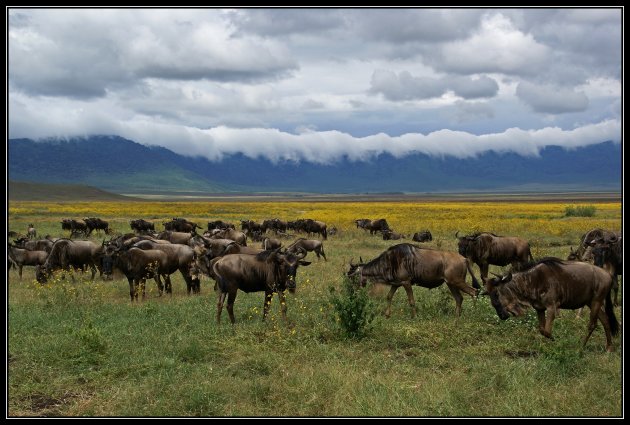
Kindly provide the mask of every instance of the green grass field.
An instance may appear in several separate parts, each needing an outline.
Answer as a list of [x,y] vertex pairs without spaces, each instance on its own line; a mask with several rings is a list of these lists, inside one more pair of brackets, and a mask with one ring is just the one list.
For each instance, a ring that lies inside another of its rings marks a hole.
[[[234,308],[237,325],[231,326],[224,309],[221,325],[216,323],[216,300],[211,279],[204,278],[200,296],[188,296],[180,273],[173,275],[174,295],[159,297],[154,281],[147,282],[147,300],[131,305],[126,278],[92,282],[82,275],[42,285],[35,283],[33,268],[26,268],[21,282],[15,270],[8,271],[7,293],[8,343],[8,416],[80,416],[185,417],[191,416],[322,417],[336,416],[417,417],[620,417],[623,412],[623,329],[614,341],[615,353],[606,353],[603,329],[599,324],[585,348],[580,345],[587,328],[587,314],[578,320],[573,311],[564,310],[553,326],[554,342],[539,335],[534,310],[523,317],[500,321],[486,296],[474,300],[465,294],[462,317],[455,319],[454,302],[446,286],[431,290],[414,286],[418,315],[412,319],[403,289],[395,294],[391,319],[378,314],[365,339],[346,339],[330,302],[330,287],[339,289],[351,258],[369,260],[398,241],[384,241],[343,222],[339,233],[324,242],[328,262],[308,256],[312,265],[298,269],[298,292],[287,295],[288,323],[282,321],[276,296],[266,322],[262,321],[263,293],[238,293]],[[535,236],[534,256],[553,255],[564,258],[585,227],[604,221],[613,229],[621,224],[620,207],[597,205],[596,217],[562,218],[564,204],[558,204],[551,222],[540,205],[529,210],[521,204],[508,218],[536,236],[557,223],[573,220],[567,229],[544,238]],[[34,221],[41,234],[61,235],[59,216],[80,216],[74,204],[52,212],[53,205],[13,203],[8,216],[13,229]],[[344,214],[355,217],[374,216],[393,207],[389,204],[337,205],[335,216],[318,215],[311,203],[274,206],[273,215],[294,219],[296,208],[305,215],[332,221]],[[433,247],[456,251],[454,229],[462,227],[471,214],[456,207],[448,219],[454,228],[435,226]],[[265,205],[239,204],[228,206],[208,205],[212,218],[234,219],[230,207],[256,220],[270,211]],[[119,205],[106,215],[122,233],[131,216]],[[134,211],[146,208],[146,217],[169,218],[168,204],[155,211],[153,204],[138,203]],[[382,311],[387,288],[370,287],[372,297]],[[487,211],[496,220],[496,206],[479,205],[475,218]],[[415,210],[406,220],[417,220],[416,228],[429,219]],[[616,315],[622,321],[622,307],[615,308]],[[192,216],[193,211],[181,211],[182,216]]]

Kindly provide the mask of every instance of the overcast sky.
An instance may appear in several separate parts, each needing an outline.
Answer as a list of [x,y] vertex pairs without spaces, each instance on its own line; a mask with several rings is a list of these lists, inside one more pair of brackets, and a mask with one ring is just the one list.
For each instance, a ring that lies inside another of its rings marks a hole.
[[581,146],[621,138],[621,9],[98,9],[46,9],[8,8],[8,38],[9,138],[41,138],[104,134],[119,135],[143,144],[164,146],[180,154],[204,156],[214,160],[236,152],[269,158],[329,162],[347,154],[351,159],[367,159],[384,150],[398,156],[416,151],[437,155],[473,156],[489,149],[535,155],[544,145]]

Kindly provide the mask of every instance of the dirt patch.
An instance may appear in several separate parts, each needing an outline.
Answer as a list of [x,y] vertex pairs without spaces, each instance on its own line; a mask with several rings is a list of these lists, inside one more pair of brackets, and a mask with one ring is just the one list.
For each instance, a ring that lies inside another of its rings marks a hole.
[[63,416],[60,410],[63,406],[71,403],[73,399],[80,397],[77,393],[67,392],[59,397],[53,397],[48,395],[36,393],[26,397],[26,401],[30,404],[30,409],[33,413],[33,416],[47,417],[54,416]]

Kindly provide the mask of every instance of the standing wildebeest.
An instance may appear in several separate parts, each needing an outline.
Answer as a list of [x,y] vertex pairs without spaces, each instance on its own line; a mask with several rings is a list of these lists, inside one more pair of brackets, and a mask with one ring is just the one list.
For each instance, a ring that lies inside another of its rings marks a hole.
[[37,233],[35,228],[33,224],[29,224],[27,231],[27,235],[29,239],[34,239],[37,237]]
[[284,290],[294,292],[296,287],[295,276],[299,265],[307,266],[311,263],[301,260],[307,254],[304,252],[297,255],[290,253],[282,253],[277,249],[263,252],[257,255],[233,254],[222,257],[214,263],[213,270],[217,280],[219,291],[217,305],[217,323],[220,323],[220,318],[223,305],[227,295],[227,308],[231,324],[235,323],[233,308],[238,289],[247,293],[265,291],[265,300],[263,308],[263,320],[266,318],[274,292],[278,294],[282,316],[286,321],[286,304]]
[[95,229],[98,233],[101,229],[107,234],[109,234],[109,223],[99,218],[92,217],[83,219],[87,227],[87,235],[88,237]]
[[608,272],[613,278],[614,306],[618,305],[619,277],[622,273],[623,267],[623,250],[622,237],[615,236],[608,239],[600,239],[591,241],[590,245],[592,248],[592,255],[595,265],[602,268]]
[[592,250],[592,241],[601,239],[608,240],[622,235],[620,233],[602,229],[600,228],[595,228],[585,233],[580,239],[579,245],[575,251],[571,246],[570,249],[570,253],[566,260],[573,260],[591,262],[593,261],[591,250]]
[[54,271],[59,269],[69,271],[71,267],[72,269],[85,271],[86,266],[91,268],[92,273],[91,278],[93,281],[96,271],[96,265],[100,263],[100,259],[104,248],[90,241],[76,241],[61,238],[55,242],[43,266],[36,268],[36,278],[41,283],[45,283],[52,273]]
[[327,260],[323,247],[323,242],[318,240],[308,240],[303,238],[299,238],[289,246],[287,248],[287,252],[297,253],[301,250],[308,252],[313,251],[317,255],[318,261],[321,255],[327,262]]
[[359,276],[360,285],[365,286],[368,278],[372,281],[392,285],[387,297],[388,305],[385,313],[386,317],[390,316],[392,299],[397,289],[401,286],[406,290],[412,317],[416,314],[415,300],[413,295],[412,284],[431,289],[439,287],[442,283],[446,283],[456,303],[456,317],[460,317],[463,298],[460,290],[474,297],[477,295],[477,290],[468,286],[465,279],[467,271],[471,273],[474,288],[480,288],[479,284],[475,278],[466,259],[457,253],[424,248],[406,243],[394,245],[366,264],[355,265],[350,262],[350,268],[347,273],[348,277]]
[[145,299],[145,283],[147,278],[154,278],[157,284],[160,297],[164,289],[160,277],[161,275],[165,276],[165,281],[169,274],[177,270],[177,267],[173,268],[169,263],[168,257],[165,252],[156,249],[144,250],[134,247],[129,248],[125,247],[117,247],[110,245],[105,249],[102,261],[103,267],[103,271],[106,276],[112,276],[114,266],[122,271],[128,280],[130,291],[131,302],[138,301],[138,286],[142,291],[142,299]]
[[[143,240],[132,245],[145,250],[150,249],[161,250],[167,254],[170,267],[180,271],[185,281],[187,288],[187,293],[190,294],[191,292],[196,294],[200,293],[200,280],[191,276],[191,268],[194,264],[194,260],[195,254],[193,248],[187,245],[163,243],[159,243],[155,241],[147,240]],[[165,277],[165,288],[167,293],[172,293],[170,277]]]
[[131,220],[130,223],[130,228],[139,234],[142,234],[147,233],[151,231],[155,231],[154,223],[149,222],[144,220],[145,219],[139,219],[135,220]]
[[71,233],[70,238],[79,235],[83,235],[87,236],[87,227],[86,223],[82,220],[68,219],[62,219],[62,230],[70,230]]
[[414,233],[412,240],[418,242],[423,242],[432,241],[432,235],[430,231],[429,230],[425,230],[423,231]]
[[196,231],[197,227],[201,229],[201,226],[200,226],[183,218],[174,218],[169,222],[163,223],[165,231],[166,230],[181,232],[191,232]]
[[19,238],[21,239],[14,240],[15,246],[19,248],[24,249],[31,251],[45,251],[48,253],[51,251],[54,241],[47,239],[34,240],[30,240],[26,238]]
[[228,228],[235,229],[235,228],[234,224],[220,220],[216,220],[214,221],[208,222],[208,231],[210,231],[216,229],[226,229]]
[[371,220],[369,219],[358,219],[354,220],[355,223],[357,228],[360,228],[365,230],[369,230],[368,227],[368,226],[371,222]]
[[22,277],[23,266],[40,266],[44,264],[48,255],[48,253],[44,251],[34,251],[18,248],[8,243],[8,257],[11,263],[18,268],[19,278],[21,281]]
[[459,239],[458,246],[459,254],[465,257],[480,267],[481,279],[487,279],[489,265],[505,266],[511,263],[515,270],[521,265],[533,260],[528,242],[520,238],[514,237],[503,237],[495,235],[491,233],[476,233],[468,236],[458,237],[458,232],[454,235]]
[[552,323],[559,309],[577,309],[584,306],[590,306],[590,316],[588,331],[583,343],[585,346],[596,325],[598,317],[604,328],[606,336],[606,351],[613,352],[611,335],[617,335],[619,326],[615,316],[611,299],[612,277],[602,269],[588,263],[566,261],[556,258],[547,257],[525,267],[518,273],[491,279],[485,281],[486,292],[490,295],[492,304],[501,320],[506,320],[510,315],[519,316],[523,315],[527,306],[532,306],[537,312],[540,333],[546,337],[552,339]]

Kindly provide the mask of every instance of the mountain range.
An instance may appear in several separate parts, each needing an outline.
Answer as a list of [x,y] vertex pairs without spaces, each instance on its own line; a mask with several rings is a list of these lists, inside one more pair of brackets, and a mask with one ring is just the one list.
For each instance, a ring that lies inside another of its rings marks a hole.
[[622,178],[622,146],[609,141],[572,149],[551,145],[541,150],[539,157],[526,157],[513,153],[486,152],[473,158],[437,157],[416,153],[400,158],[384,153],[365,161],[352,161],[344,157],[332,164],[318,164],[304,161],[274,163],[264,158],[251,158],[241,154],[228,156],[218,163],[204,158],[179,155],[163,147],[147,146],[116,136],[91,136],[66,139],[8,139],[8,180],[47,183],[82,184],[117,193],[133,194],[152,193],[287,192],[324,193],[413,193],[499,191],[620,191]]

